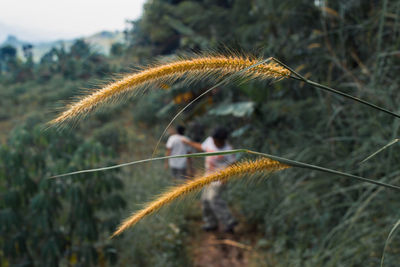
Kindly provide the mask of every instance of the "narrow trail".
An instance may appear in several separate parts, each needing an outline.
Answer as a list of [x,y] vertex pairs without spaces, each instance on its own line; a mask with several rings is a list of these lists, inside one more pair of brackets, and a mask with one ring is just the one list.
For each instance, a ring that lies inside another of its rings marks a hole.
[[248,259],[251,252],[252,248],[251,246],[245,245],[239,242],[235,241],[235,237],[230,235],[217,234],[213,233],[202,233],[198,238],[195,243],[193,243],[192,251],[193,259],[193,266],[198,267],[208,266],[211,267],[225,267],[248,266],[249,261]]
[[224,267],[261,266],[256,263],[259,256],[255,248],[257,239],[256,234],[252,229],[246,229],[244,224],[239,224],[234,234],[228,234],[221,231],[209,232],[202,231],[201,229],[202,221],[195,221],[190,228],[192,229],[196,229],[188,241],[189,249],[194,267]]
[[[237,213],[235,216],[239,221],[234,234],[225,233],[221,230],[210,232],[206,232],[202,230],[201,206],[199,200],[192,202],[192,207],[188,209],[187,220],[189,232],[185,240],[187,252],[190,254],[191,266],[198,267],[215,267],[270,266],[274,265],[266,265],[264,260],[265,252],[260,253],[257,243],[260,237],[260,233],[253,229],[251,225],[247,224],[245,218],[240,218]],[[125,162],[134,158],[146,158],[151,154],[150,150],[157,141],[147,134],[143,129],[139,129],[133,125],[130,121],[126,121],[125,129],[129,129],[129,135],[137,139],[141,139],[142,143],[149,144],[145,146],[137,144],[125,153],[121,155],[121,161]],[[201,172],[203,168],[203,159],[195,159],[193,163],[196,171]],[[131,155],[134,150],[134,157]]]

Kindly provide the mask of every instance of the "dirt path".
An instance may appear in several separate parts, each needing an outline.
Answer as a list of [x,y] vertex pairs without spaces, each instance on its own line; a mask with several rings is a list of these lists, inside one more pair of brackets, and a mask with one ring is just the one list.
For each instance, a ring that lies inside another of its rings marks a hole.
[[[260,257],[257,253],[256,244],[260,234],[255,231],[250,226],[243,222],[245,220],[238,215],[234,216],[241,222],[236,228],[234,234],[228,234],[221,231],[209,232],[202,231],[202,224],[201,213],[198,211],[201,210],[199,200],[193,203],[194,207],[189,211],[187,218],[189,233],[185,242],[192,261],[191,266],[198,267],[220,267],[267,266],[262,264],[260,265],[256,263]],[[128,120],[126,128],[130,129],[130,134],[136,138],[145,140],[149,146],[140,146],[133,148],[128,151],[135,151],[135,158],[145,158],[151,155],[153,147],[155,146],[157,140],[152,138],[147,135],[141,135],[143,129],[137,130]],[[195,169],[202,169],[203,163],[203,159],[198,159],[194,161]],[[133,159],[132,158],[131,152],[123,154],[123,158],[122,163]]]
[[248,257],[250,247],[246,246],[243,247],[241,243],[235,243],[238,242],[229,238],[219,237],[215,234],[211,233],[204,233],[197,241],[196,247],[194,247],[193,256],[193,266],[198,267],[208,266],[213,267],[227,267],[244,266],[248,266]]
[[193,266],[198,267],[226,267],[249,266],[254,265],[254,257],[256,257],[256,253],[254,247],[254,234],[252,235],[248,230],[241,228],[241,225],[238,226],[235,234],[228,234],[220,231],[210,232],[205,232],[201,230],[201,222],[197,222],[192,226],[198,229],[189,242],[191,249],[190,249],[193,261]]

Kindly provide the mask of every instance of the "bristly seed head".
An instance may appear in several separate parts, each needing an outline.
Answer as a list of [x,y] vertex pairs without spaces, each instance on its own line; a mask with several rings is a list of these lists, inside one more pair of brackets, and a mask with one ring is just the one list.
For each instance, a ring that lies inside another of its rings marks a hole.
[[290,167],[290,166],[268,158],[262,158],[252,161],[246,161],[234,164],[220,171],[207,175],[196,178],[181,185],[176,186],[161,195],[156,199],[146,205],[143,209],[136,212],[122,222],[118,229],[113,233],[112,238],[120,234],[128,228],[134,225],[139,221],[148,215],[158,210],[162,207],[183,196],[189,193],[199,190],[215,181],[227,182],[238,175],[251,174],[258,172],[267,172],[269,173],[282,170]]
[[[139,72],[128,75],[119,80],[109,84],[102,88],[97,90],[92,93],[82,97],[77,101],[68,105],[66,110],[50,122],[50,124],[58,124],[81,118],[102,105],[117,100],[127,94],[136,92],[140,89],[144,89],[150,86],[166,82],[173,82],[180,78],[184,78],[188,81],[200,80],[206,78],[215,77],[220,78],[224,76],[236,73],[262,61],[248,57],[232,56],[205,56],[202,57],[183,59],[168,63],[150,67]],[[253,67],[243,73],[242,77],[251,79],[252,78],[270,79],[277,78],[285,78],[290,75],[290,71],[275,63],[267,62]]]

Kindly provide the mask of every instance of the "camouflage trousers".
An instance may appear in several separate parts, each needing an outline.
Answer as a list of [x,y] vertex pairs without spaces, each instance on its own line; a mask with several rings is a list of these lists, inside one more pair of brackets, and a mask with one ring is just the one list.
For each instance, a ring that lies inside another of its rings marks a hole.
[[222,199],[221,194],[224,187],[220,182],[214,182],[205,188],[204,188],[201,196],[202,206],[203,219],[205,226],[210,228],[218,226],[218,222],[222,223],[226,229],[236,222],[235,218],[232,215],[225,201]]

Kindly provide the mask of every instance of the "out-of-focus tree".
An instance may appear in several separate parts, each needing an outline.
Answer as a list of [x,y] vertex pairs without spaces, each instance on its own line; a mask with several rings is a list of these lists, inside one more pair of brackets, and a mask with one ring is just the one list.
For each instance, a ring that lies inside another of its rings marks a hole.
[[111,55],[116,56],[121,56],[124,52],[125,47],[124,44],[120,43],[115,43],[111,46],[110,53]]
[[3,72],[12,72],[15,68],[17,64],[17,57],[16,59],[17,52],[16,48],[10,45],[7,45],[0,48],[0,73]]
[[107,262],[115,264],[117,257],[116,251],[107,236],[112,232],[119,220],[118,210],[125,206],[125,202],[117,192],[123,187],[122,183],[117,177],[115,172],[111,172],[104,175],[83,175],[79,177],[55,179],[49,179],[49,175],[76,169],[83,169],[111,163],[110,157],[111,151],[98,143],[89,141],[84,141],[76,135],[70,133],[65,134],[52,130],[43,133],[35,118],[31,118],[25,126],[19,127],[12,132],[7,144],[0,147],[0,242],[3,263],[13,266],[58,266],[62,263],[71,266],[99,266]]

